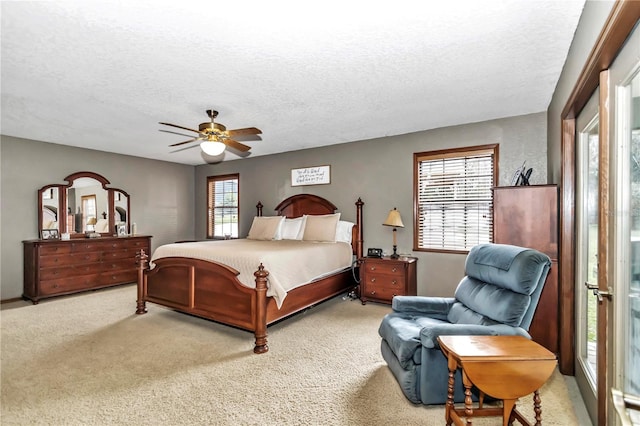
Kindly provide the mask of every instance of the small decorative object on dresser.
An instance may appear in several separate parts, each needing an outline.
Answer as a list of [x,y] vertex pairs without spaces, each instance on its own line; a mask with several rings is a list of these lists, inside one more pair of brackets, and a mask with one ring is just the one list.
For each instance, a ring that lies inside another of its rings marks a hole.
[[374,258],[369,257],[361,259],[361,281],[360,296],[363,306],[368,301],[372,301],[390,304],[394,296],[401,295],[417,295],[417,275],[416,270],[417,258],[411,257],[400,256],[396,259],[388,257]]
[[59,233],[58,229],[42,229],[41,232],[41,239],[46,240],[55,239],[59,239]]

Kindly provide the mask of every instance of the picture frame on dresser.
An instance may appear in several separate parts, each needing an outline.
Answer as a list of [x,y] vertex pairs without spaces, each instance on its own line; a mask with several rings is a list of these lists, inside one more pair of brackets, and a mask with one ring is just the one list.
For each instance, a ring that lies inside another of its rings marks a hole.
[[59,230],[57,229],[42,229],[41,232],[41,239],[46,240],[56,240],[60,238]]
[[118,225],[117,226],[117,236],[119,237],[123,237],[128,236],[126,224],[120,224]]

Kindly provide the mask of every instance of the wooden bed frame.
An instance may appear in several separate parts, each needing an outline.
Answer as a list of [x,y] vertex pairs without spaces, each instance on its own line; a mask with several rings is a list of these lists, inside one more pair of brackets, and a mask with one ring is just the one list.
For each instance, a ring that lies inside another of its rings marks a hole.
[[[245,287],[237,278],[239,271],[220,263],[184,257],[170,257],[154,260],[154,269],[149,269],[147,254],[142,250],[138,256],[138,289],[136,314],[146,314],[146,302],[152,302],[182,312],[253,332],[255,336],[254,353],[264,353],[268,351],[266,326],[356,287],[350,269],[289,291],[279,310],[273,297],[266,296],[268,271],[260,264],[254,274],[256,278],[256,288]],[[330,202],[322,197],[309,194],[300,194],[287,198],[276,207],[277,214],[291,218],[299,217],[304,214],[332,214],[338,209]],[[356,223],[352,231],[352,247],[357,259],[362,258],[363,242],[362,209],[364,203],[359,198],[356,203]],[[257,203],[257,214],[262,217],[262,203]]]

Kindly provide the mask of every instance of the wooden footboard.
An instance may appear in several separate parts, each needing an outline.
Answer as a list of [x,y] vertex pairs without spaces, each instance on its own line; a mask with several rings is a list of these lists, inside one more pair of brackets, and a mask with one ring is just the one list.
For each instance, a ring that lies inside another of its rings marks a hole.
[[253,332],[255,336],[254,353],[263,353],[268,351],[267,338],[267,326],[272,323],[340,294],[352,290],[354,286],[351,271],[346,271],[300,287],[289,292],[281,307],[278,308],[274,298],[266,295],[268,273],[261,264],[254,274],[256,278],[256,288],[252,289],[241,284],[237,279],[239,273],[235,269],[219,263],[188,258],[170,257],[156,260],[154,269],[148,269],[148,255],[141,250],[138,265],[138,294],[136,314],[146,314],[146,302],[152,302],[183,312]]
[[[267,326],[277,321],[342,293],[352,290],[355,286],[350,269],[289,291],[279,309],[273,297],[267,297],[267,279],[269,272],[265,270],[262,264],[258,265],[255,274],[256,288],[245,287],[238,279],[239,272],[233,268],[217,262],[181,257],[170,257],[154,260],[154,269],[149,269],[149,255],[142,250],[138,255],[137,307],[136,314],[146,314],[146,302],[153,302],[179,311],[253,332],[255,336],[254,353],[263,353],[268,351],[267,338]],[[362,253],[362,230],[361,213],[363,202],[359,199],[357,203],[357,219],[353,240],[354,254],[359,257]],[[302,194],[284,201],[298,197],[308,203],[311,196],[315,204],[319,197]]]

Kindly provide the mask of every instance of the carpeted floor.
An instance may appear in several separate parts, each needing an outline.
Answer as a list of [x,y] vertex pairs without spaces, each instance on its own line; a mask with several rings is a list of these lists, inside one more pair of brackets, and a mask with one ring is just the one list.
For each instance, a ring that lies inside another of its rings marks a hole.
[[[1,314],[1,420],[2,425],[47,424],[259,425],[440,425],[444,423],[444,407],[416,406],[407,401],[380,355],[377,327],[389,307],[336,298],[269,328],[270,352],[262,355],[253,355],[253,334],[178,313],[152,304],[148,305],[149,314],[135,316],[136,287],[129,286],[42,301],[37,306],[20,302],[4,305]],[[547,425],[578,425],[563,376],[556,372],[541,391],[543,423]],[[521,411],[532,419],[531,397],[520,400]],[[475,425],[502,424],[498,417],[474,420]]]

